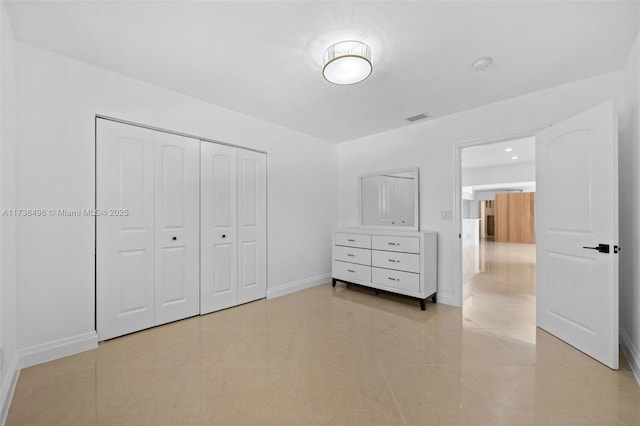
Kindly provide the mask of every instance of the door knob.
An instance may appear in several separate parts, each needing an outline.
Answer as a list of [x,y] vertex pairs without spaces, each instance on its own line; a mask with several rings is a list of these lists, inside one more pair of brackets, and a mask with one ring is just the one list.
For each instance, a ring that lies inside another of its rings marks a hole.
[[610,251],[609,244],[603,244],[601,243],[597,245],[599,246],[593,247],[589,247],[583,246],[584,249],[591,249],[596,250],[601,253],[610,253]]

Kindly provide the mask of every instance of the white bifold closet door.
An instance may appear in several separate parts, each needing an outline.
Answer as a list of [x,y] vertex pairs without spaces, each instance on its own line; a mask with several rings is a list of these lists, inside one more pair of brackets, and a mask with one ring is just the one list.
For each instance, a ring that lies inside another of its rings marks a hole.
[[199,142],[193,139],[156,131],[155,210],[155,326],[199,314]]
[[201,141],[201,286],[200,309],[201,314],[207,313],[233,306],[237,304],[237,192],[237,148]]
[[261,153],[238,149],[238,304],[244,303],[266,297],[266,155]]
[[97,329],[99,341],[198,314],[199,286],[198,266],[199,230],[199,176],[198,169],[199,149],[198,140],[101,119],[97,119],[96,171],[96,208],[102,212],[96,219],[96,263]]
[[266,155],[259,153],[207,142],[201,142],[201,281],[200,312],[204,314],[266,297]]

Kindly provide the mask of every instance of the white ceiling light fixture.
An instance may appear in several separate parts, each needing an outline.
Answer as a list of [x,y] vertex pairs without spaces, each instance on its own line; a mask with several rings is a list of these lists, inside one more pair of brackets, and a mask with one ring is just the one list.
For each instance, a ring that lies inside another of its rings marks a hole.
[[505,152],[511,152],[512,150],[512,148],[507,148],[506,147]]
[[332,83],[340,85],[348,85],[357,83],[363,81],[371,74],[372,70],[371,50],[369,46],[359,41],[343,41],[334,44],[325,51],[323,59],[323,75],[326,80]]
[[511,160],[517,160],[518,158],[518,156],[513,156],[512,155]]

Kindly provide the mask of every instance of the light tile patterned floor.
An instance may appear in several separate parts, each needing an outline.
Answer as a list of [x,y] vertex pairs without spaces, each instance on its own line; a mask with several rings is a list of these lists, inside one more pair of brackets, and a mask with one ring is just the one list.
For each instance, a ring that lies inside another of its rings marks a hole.
[[98,349],[22,370],[8,418],[7,425],[119,425],[138,424],[171,425],[187,424],[222,425],[640,425],[640,389],[623,358],[620,371],[613,371],[535,327],[535,271],[531,245],[495,244],[484,247],[484,270],[465,285],[464,309],[429,303],[424,313],[414,301],[387,294],[375,296],[371,290],[339,283],[335,289],[328,284],[272,300],[263,300],[209,315],[193,318],[101,343]]

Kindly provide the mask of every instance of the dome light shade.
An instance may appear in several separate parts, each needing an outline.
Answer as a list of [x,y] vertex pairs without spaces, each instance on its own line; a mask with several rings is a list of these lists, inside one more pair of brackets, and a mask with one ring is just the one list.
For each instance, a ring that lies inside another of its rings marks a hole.
[[331,46],[325,51],[323,61],[323,75],[325,79],[332,83],[340,85],[347,85],[357,83],[367,78],[372,73],[371,51],[368,45],[358,41],[342,41]]

